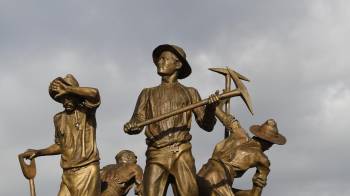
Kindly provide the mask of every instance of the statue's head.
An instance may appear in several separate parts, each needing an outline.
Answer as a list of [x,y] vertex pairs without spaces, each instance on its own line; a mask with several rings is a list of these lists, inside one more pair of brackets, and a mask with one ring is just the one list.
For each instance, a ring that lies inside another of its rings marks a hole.
[[79,83],[78,82],[72,74],[68,74],[63,78],[59,77],[53,80],[50,84],[49,89],[49,93],[52,99],[53,99],[58,102],[63,104],[64,109],[68,112],[71,112],[75,110],[80,102],[81,102],[81,98],[75,95],[67,94],[65,94],[61,96],[56,96],[58,92],[53,90],[52,87],[53,82],[57,80],[58,80],[66,85],[75,87],[79,87]]
[[165,76],[174,74],[176,72],[178,77],[176,78],[181,79],[185,78],[191,74],[191,68],[186,59],[186,55],[183,49],[175,45],[164,44],[159,46],[155,48],[152,54],[154,64],[157,66],[157,71],[160,76]]
[[137,156],[134,154],[135,153],[129,150],[123,150],[119,152],[115,157],[116,162],[117,164],[124,163],[137,163]]
[[52,87],[53,82],[56,80],[58,80],[66,85],[74,87],[79,87],[79,83],[78,82],[72,74],[68,74],[63,78],[59,77],[53,80],[50,84],[49,89],[49,93],[52,98],[56,101],[63,104],[63,106],[67,112],[71,112],[75,110],[80,102],[82,101],[81,98],[75,95],[67,94],[57,97],[56,96],[58,92],[53,90]]

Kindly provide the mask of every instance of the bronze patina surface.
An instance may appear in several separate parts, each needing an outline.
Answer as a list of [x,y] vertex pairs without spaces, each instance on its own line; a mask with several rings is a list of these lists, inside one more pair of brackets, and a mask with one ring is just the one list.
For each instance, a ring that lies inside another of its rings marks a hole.
[[101,185],[102,191],[101,196],[126,196],[131,188],[132,188],[135,183],[135,195],[139,195],[142,196],[143,194],[142,182],[143,178],[143,171],[141,167],[137,163],[137,157],[132,151],[126,150],[122,150],[115,156],[116,164],[111,164],[106,166],[101,169],[101,180],[102,184]]
[[56,155],[61,154],[61,166],[63,170],[62,179],[58,196],[96,196],[100,195],[99,153],[96,144],[96,122],[95,113],[100,104],[100,98],[98,89],[89,87],[80,87],[73,75],[69,74],[64,78],[58,77],[52,81],[49,87],[49,93],[52,98],[63,105],[64,111],[58,113],[54,116],[55,138],[55,143],[46,148],[38,150],[30,149],[19,155],[27,159],[33,159],[40,156]]
[[[190,143],[192,137],[190,133],[192,112],[194,113],[196,121],[201,128],[207,131],[211,131],[216,123],[215,112],[215,108],[216,104],[210,104],[218,101],[218,96],[212,95],[209,105],[196,108],[191,111],[184,112],[154,123],[147,126],[145,133],[147,138],[147,142],[148,148],[146,154],[147,157],[143,183],[145,196],[164,196],[170,183],[175,194],[179,195],[194,196],[198,196],[198,189],[196,179],[196,171]],[[124,131],[129,134],[137,134],[141,132],[144,127],[138,127],[137,123],[150,119],[200,101],[201,97],[195,88],[182,85],[178,80],[186,77],[191,74],[191,69],[186,59],[186,55],[183,49],[177,46],[165,44],[157,47],[153,52],[153,60],[157,68],[158,75],[161,75],[161,84],[155,87],[147,88],[143,89],[138,99],[132,118],[124,127]]]
[[[229,136],[217,144],[211,157],[206,164],[204,164],[198,173],[198,179],[200,190],[200,196],[219,196],[223,195],[232,196],[260,196],[263,188],[266,185],[267,177],[269,173],[270,162],[268,158],[263,152],[267,150],[274,144],[283,144],[287,141],[282,135],[278,133],[276,122],[272,119],[267,120],[262,126],[252,126],[251,131],[256,135],[251,139],[246,132],[241,127],[238,121],[231,115],[225,113],[218,107],[216,110],[216,115],[218,118],[230,132]],[[241,190],[232,188],[234,178],[240,178],[249,168],[256,168],[256,172],[253,178],[253,186],[251,190]]]

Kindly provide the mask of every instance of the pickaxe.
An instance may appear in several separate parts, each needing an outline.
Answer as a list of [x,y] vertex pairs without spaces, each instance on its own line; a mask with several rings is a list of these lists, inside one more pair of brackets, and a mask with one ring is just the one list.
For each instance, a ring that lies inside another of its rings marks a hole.
[[[246,104],[250,112],[253,114],[252,106],[250,97],[246,88],[240,80],[241,79],[242,80],[249,81],[249,79],[235,71],[227,67],[225,68],[209,68],[209,70],[219,73],[225,76],[225,91],[227,92],[231,90],[231,78],[235,84],[236,88],[240,88],[242,93],[241,96],[243,100]],[[228,99],[225,103],[225,113],[230,114],[230,99]],[[229,131],[226,127],[225,129],[225,137],[226,139],[229,135]]]
[[[238,75],[233,71],[229,71],[231,77],[236,85],[237,88],[231,91],[220,94],[218,96],[219,99],[222,100],[233,97],[237,96],[241,96],[244,101],[248,107],[248,108],[252,113],[252,108],[251,104],[250,97],[246,88],[242,82],[240,80]],[[165,114],[147,120],[136,124],[136,127],[142,127],[162,120],[181,113],[191,110],[195,108],[200,107],[209,103],[209,98],[203,100],[196,103],[194,103],[184,107]]]
[[18,157],[23,174],[25,177],[25,178],[29,180],[30,188],[30,192],[31,196],[36,196],[34,180],[34,178],[36,175],[36,168],[35,159],[31,159],[30,162],[30,164],[26,164],[25,160],[24,162],[24,158],[21,153],[20,155],[19,153]]

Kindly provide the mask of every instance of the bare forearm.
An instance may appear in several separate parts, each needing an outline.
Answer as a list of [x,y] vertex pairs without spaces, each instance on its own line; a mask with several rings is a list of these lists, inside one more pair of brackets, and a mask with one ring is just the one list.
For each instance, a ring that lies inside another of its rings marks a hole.
[[61,149],[59,145],[55,144],[52,145],[46,148],[38,150],[38,152],[37,156],[41,156],[54,155],[61,154]]
[[251,191],[251,196],[261,196],[262,192],[263,187],[262,189],[262,187],[254,186],[253,187]]
[[89,87],[77,87],[67,86],[66,91],[71,94],[73,94],[84,97],[85,98],[90,101],[94,102],[98,102],[99,100],[99,94],[98,89]]
[[227,114],[218,107],[216,107],[215,114],[218,119],[222,122],[225,122],[226,117],[227,119]]

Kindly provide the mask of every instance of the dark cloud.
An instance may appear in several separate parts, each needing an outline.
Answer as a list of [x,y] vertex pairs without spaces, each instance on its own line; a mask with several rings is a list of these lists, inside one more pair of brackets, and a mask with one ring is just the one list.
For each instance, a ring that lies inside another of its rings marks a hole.
[[[101,2],[71,1],[12,1],[0,1],[0,87],[1,91],[0,144],[4,158],[1,164],[3,175],[0,179],[1,195],[27,195],[29,187],[20,170],[16,155],[27,148],[41,148],[53,143],[52,116],[63,108],[49,98],[47,91],[49,82],[55,77],[73,73],[82,85],[98,87],[102,96],[102,104],[97,113],[98,127],[97,140],[103,165],[113,162],[114,154],[122,149],[132,149],[138,154],[140,164],[144,167],[145,157],[144,135],[129,136],[122,133],[122,126],[130,118],[138,95],[142,88],[157,85],[160,80],[151,59],[151,53],[154,47],[163,43],[175,43],[185,48],[194,73],[182,82],[186,85],[196,87],[204,98],[225,85],[222,76],[209,72],[208,67],[229,66],[251,79],[251,83],[246,83],[253,100],[255,115],[251,116],[240,99],[233,99],[232,109],[247,131],[250,125],[263,123],[267,118],[276,118],[280,130],[288,139],[286,146],[274,146],[268,153],[273,166],[267,186],[264,190],[264,195],[350,195],[350,189],[345,185],[350,175],[345,168],[350,160],[347,154],[348,122],[347,117],[350,106],[349,58],[346,53],[349,49],[348,2],[343,0],[328,1],[225,1],[216,2],[208,1],[105,1]],[[38,195],[53,195],[58,191],[60,179],[59,157],[38,158],[37,165],[38,169],[36,181]],[[216,143],[223,138],[223,127],[218,124],[214,132],[208,133],[201,130],[193,122],[193,151],[198,169],[207,161]],[[236,181],[238,187],[250,188],[253,171],[249,171],[244,178]]]

